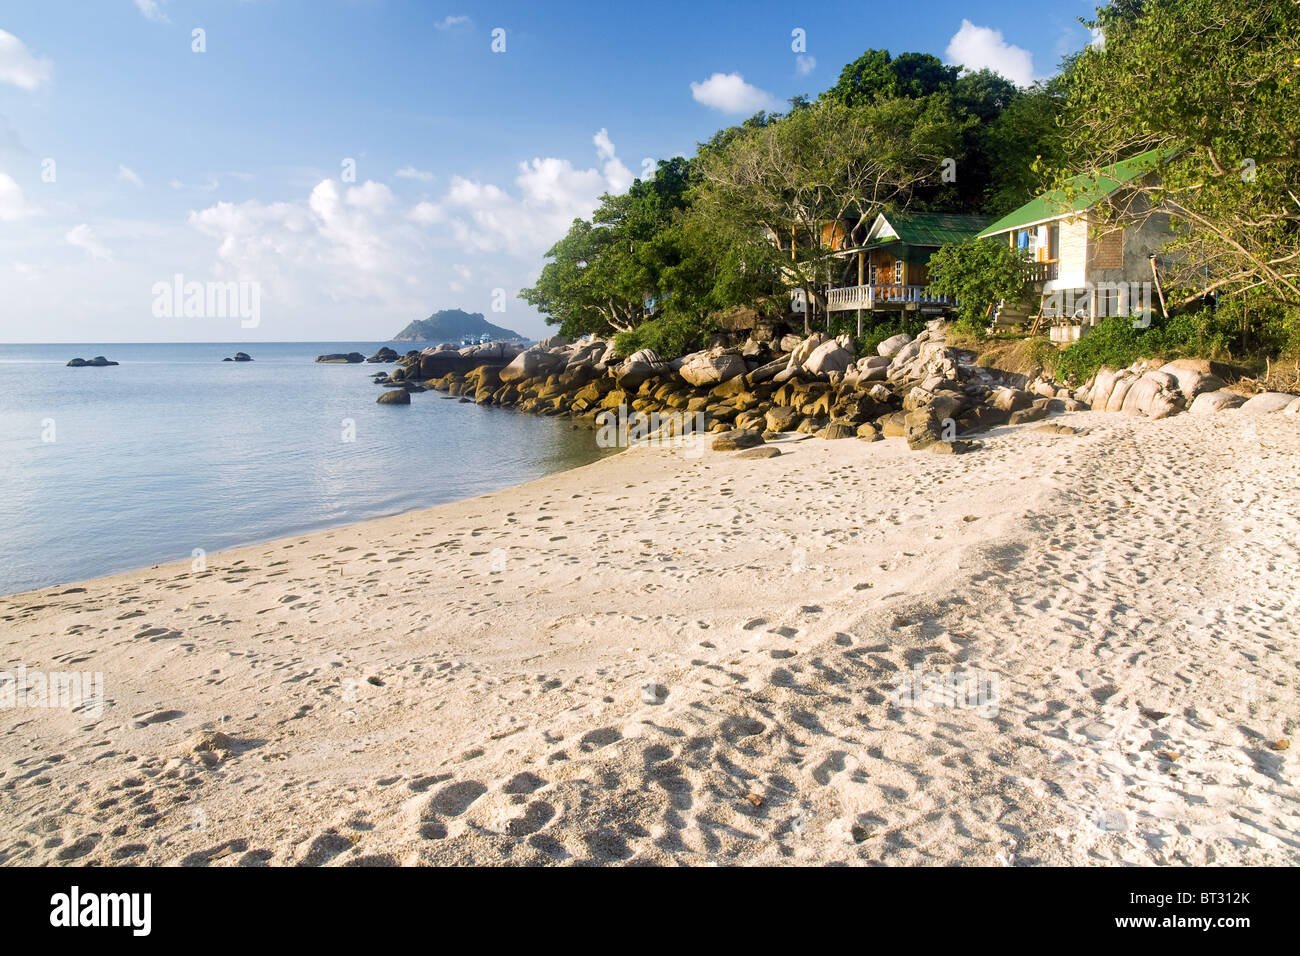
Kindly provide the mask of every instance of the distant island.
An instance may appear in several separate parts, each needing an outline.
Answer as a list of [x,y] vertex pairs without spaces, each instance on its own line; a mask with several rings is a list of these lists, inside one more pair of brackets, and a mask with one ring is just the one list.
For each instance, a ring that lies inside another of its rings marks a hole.
[[485,336],[490,340],[515,340],[524,338],[519,333],[488,323],[482,313],[468,313],[459,309],[440,310],[426,319],[413,321],[393,337],[392,341],[405,342],[460,343],[464,338],[476,341]]

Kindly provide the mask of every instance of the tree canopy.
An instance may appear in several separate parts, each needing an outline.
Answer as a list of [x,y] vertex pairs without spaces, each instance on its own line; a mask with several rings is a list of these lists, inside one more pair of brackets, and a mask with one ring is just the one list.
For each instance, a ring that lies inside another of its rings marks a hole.
[[1147,149],[1160,148],[1168,157],[1155,178],[1139,186],[1145,200],[1117,212],[1118,219],[1170,213],[1180,236],[1165,248],[1190,300],[1199,297],[1204,288],[1235,292],[1257,289],[1283,303],[1300,305],[1300,3],[1266,0],[1131,0],[1101,10],[1092,25],[1105,41],[1078,57],[1071,70],[1066,121],[1071,172],[1090,171]]
[[[550,250],[538,281],[520,294],[567,335],[624,333],[625,338],[682,349],[712,329],[712,315],[733,305],[781,302],[794,287],[816,292],[840,279],[828,242],[883,211],[914,209],[1002,216],[1068,175],[1090,172],[1156,146],[1170,157],[1157,178],[1140,184],[1147,201],[1115,212],[1131,216],[1171,213],[1180,231],[1166,251],[1186,301],[1206,286],[1228,292],[1259,290],[1281,304],[1300,305],[1300,125],[1300,2],[1271,0],[1115,0],[1088,23],[1096,39],[1090,47],[1063,60],[1058,75],[1026,89],[989,70],[968,70],[924,53],[869,49],[842,69],[834,85],[816,97],[792,96],[787,113],[760,112],[700,142],[694,156],[669,159],[621,196],[604,195],[590,219],[578,220]],[[972,262],[1005,279],[1015,268],[982,246],[939,259],[936,281],[943,286]]]

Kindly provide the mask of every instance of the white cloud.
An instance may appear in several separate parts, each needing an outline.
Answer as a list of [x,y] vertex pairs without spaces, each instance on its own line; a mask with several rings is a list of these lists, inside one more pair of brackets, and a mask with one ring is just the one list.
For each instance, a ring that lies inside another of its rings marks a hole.
[[421,224],[432,224],[446,219],[439,205],[424,200],[411,209],[406,218]]
[[[389,185],[373,180],[351,185],[323,177],[288,201],[207,201],[188,215],[189,231],[209,260],[190,266],[188,270],[219,281],[246,279],[261,282],[264,324],[284,321],[321,329],[328,320],[341,329],[363,317],[385,324],[395,315],[419,315],[452,303],[485,311],[493,288],[516,289],[526,284],[545,250],[566,232],[574,218],[589,216],[604,192],[625,189],[631,180],[606,130],[594,135],[591,162],[585,165],[554,157],[535,157],[517,165],[513,179],[503,185],[454,175],[436,195],[415,203],[401,202]],[[508,315],[517,328],[541,323],[522,305]]]
[[7,174],[0,172],[0,222],[14,221],[32,214],[36,211],[26,200],[20,186]]
[[435,180],[435,176],[432,172],[408,166],[397,170],[395,174],[397,178],[416,180],[427,183]]
[[1001,32],[988,27],[977,26],[963,18],[961,26],[948,43],[945,53],[949,64],[960,64],[966,71],[977,71],[987,67],[1020,86],[1030,86],[1036,79],[1033,64],[1033,58],[1030,52],[1005,41]]
[[472,280],[472,273],[470,269],[462,264],[454,264],[451,269],[457,277],[448,283],[448,287],[451,291],[458,292],[464,291],[465,287],[464,283]]
[[1090,47],[1101,52],[1105,50],[1105,36],[1104,29],[1100,27],[1092,27],[1090,30]]
[[512,194],[492,183],[481,183],[459,176],[453,177],[447,192],[438,203],[422,202],[409,211],[407,219],[425,225],[443,225],[460,247],[483,253],[501,252],[528,258],[539,256],[566,232],[574,219],[590,216],[603,193],[623,193],[634,180],[631,171],[619,160],[607,130],[601,129],[592,138],[600,168],[577,168],[569,159],[535,157],[519,164]]
[[421,301],[432,296],[433,280],[427,275],[435,266],[428,251],[430,244],[418,227],[393,214],[394,198],[388,186],[370,180],[352,187],[332,179],[319,180],[304,200],[264,203],[256,200],[234,203],[223,201],[188,214],[188,225],[200,234],[216,241],[216,262],[209,268],[218,279],[250,279],[264,284],[264,302],[276,301],[278,308],[307,310],[370,303],[399,313],[418,307],[409,299],[415,290]]
[[333,180],[324,180],[313,189],[308,204],[316,219],[315,225],[320,235],[329,243],[326,260],[367,273],[383,273],[391,256],[391,250],[372,220],[382,213],[392,196],[387,187],[369,180],[361,186],[348,189],[341,198],[338,187]]
[[206,182],[202,184],[187,184],[178,179],[174,178],[169,182],[169,187],[176,191],[187,190],[191,190],[203,192],[211,192],[217,190],[220,184],[218,180],[214,177],[209,176]]
[[144,16],[148,19],[157,22],[170,22],[169,18],[161,8],[159,0],[134,0],[135,5]]
[[468,16],[464,15],[448,15],[441,21],[435,24],[435,28],[441,31],[446,31],[461,27],[472,27],[473,23],[472,19]]
[[617,158],[615,148],[605,128],[601,128],[593,138],[593,142],[596,147],[598,158],[604,163],[603,170],[610,191],[614,193],[621,193],[631,186],[634,177],[630,170]]
[[796,57],[796,73],[800,76],[805,76],[811,73],[816,67],[816,58],[810,55],[802,54]]
[[112,258],[111,251],[96,238],[89,224],[82,223],[69,230],[65,236],[66,241],[73,246],[83,249],[90,254],[92,258],[107,260]]
[[138,187],[143,185],[142,181],[138,174],[129,167],[119,164],[117,180],[128,182]]
[[50,80],[52,73],[52,64],[48,58],[37,58],[18,37],[0,28],[0,83],[9,83],[29,91],[34,91]]
[[752,114],[761,110],[775,110],[781,105],[772,95],[746,82],[740,73],[715,73],[703,82],[692,82],[690,86],[694,100],[704,105],[724,112]]
[[394,198],[390,189],[387,185],[372,181],[367,181],[361,185],[348,189],[345,195],[345,201],[348,205],[376,213],[382,212],[390,206]]

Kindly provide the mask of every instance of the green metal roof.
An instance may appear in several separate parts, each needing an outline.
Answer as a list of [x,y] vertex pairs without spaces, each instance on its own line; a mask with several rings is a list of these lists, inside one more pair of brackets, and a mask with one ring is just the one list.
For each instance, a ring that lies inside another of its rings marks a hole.
[[868,252],[880,251],[887,252],[894,258],[902,260],[910,264],[924,265],[928,262],[935,249],[929,248],[923,248],[892,238],[887,238],[874,241],[860,248]]
[[899,241],[913,245],[937,246],[968,241],[991,222],[991,217],[948,213],[914,212],[905,214],[885,215],[886,220],[898,235],[898,241],[888,237],[877,241],[881,243]]
[[1154,149],[1103,168],[1095,174],[1083,174],[1070,178],[1063,187],[1044,193],[998,220],[979,234],[979,239],[1071,214],[1082,212],[1111,195],[1127,183],[1152,171],[1169,154]]

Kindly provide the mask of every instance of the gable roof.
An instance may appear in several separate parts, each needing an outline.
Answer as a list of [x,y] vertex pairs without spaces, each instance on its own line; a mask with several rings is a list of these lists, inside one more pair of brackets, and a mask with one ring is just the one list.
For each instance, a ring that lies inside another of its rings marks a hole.
[[874,222],[863,246],[900,242],[912,245],[937,246],[969,240],[991,222],[991,217],[950,213],[915,212],[890,215],[881,213]]
[[1116,192],[1126,184],[1154,170],[1170,153],[1156,148],[1103,168],[1094,174],[1083,174],[1070,178],[1063,187],[1046,192],[998,220],[979,234],[979,239],[1070,215],[1080,213]]

